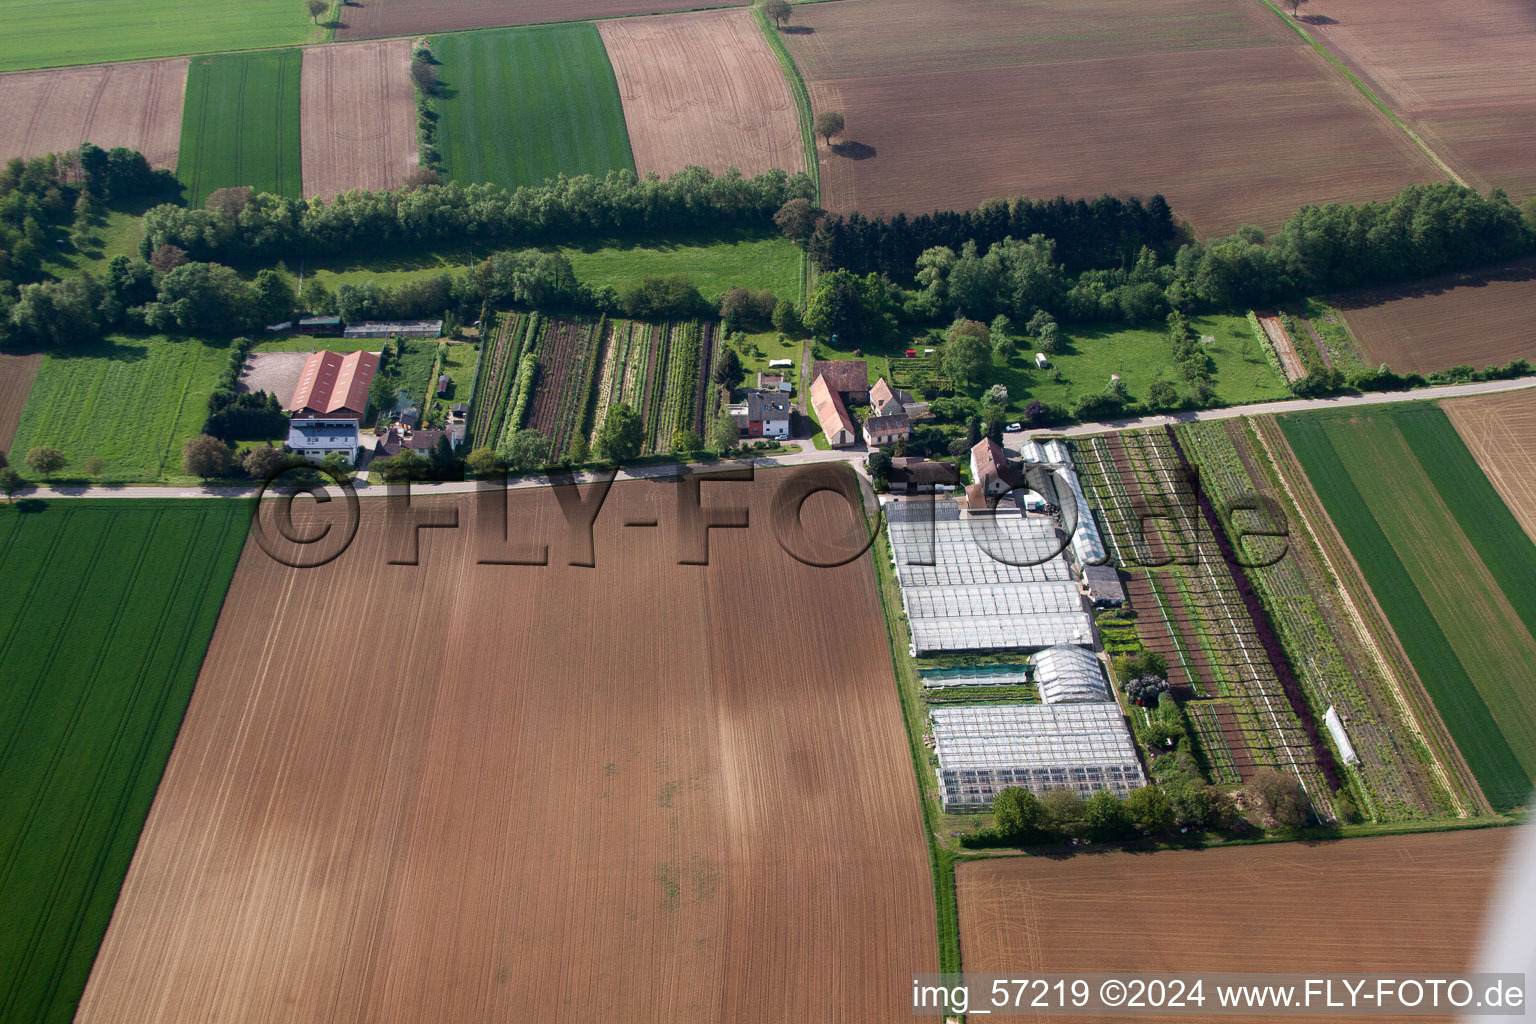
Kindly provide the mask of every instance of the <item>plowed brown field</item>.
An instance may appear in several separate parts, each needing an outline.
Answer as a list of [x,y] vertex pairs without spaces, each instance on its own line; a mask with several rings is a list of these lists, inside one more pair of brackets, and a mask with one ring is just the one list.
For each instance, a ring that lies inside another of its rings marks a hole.
[[[42,354],[13,355],[0,353],[0,452],[9,452],[21,414],[31,389],[32,384],[43,358]],[[19,454],[12,462],[20,464]]]
[[436,0],[430,4],[412,0],[369,0],[362,6],[344,6],[341,10],[342,26],[337,29],[336,39],[347,40],[549,22],[611,18],[689,10],[703,6],[717,7],[736,6],[746,0],[716,0],[707,4],[696,0]]
[[1388,0],[1311,0],[1302,19],[1309,31],[1368,83],[1380,98],[1411,125],[1451,167],[1482,192],[1496,185],[1520,196],[1536,194],[1536,40],[1536,8],[1524,0],[1467,0],[1450,7],[1432,3],[1403,4]]
[[405,183],[407,176],[419,166],[414,88],[410,75],[411,40],[395,40],[311,47],[304,50],[301,85],[301,138],[304,197],[330,197],[351,189],[393,189]]
[[0,75],[0,109],[6,112],[0,123],[0,161],[72,150],[88,141],[105,148],[124,146],[141,152],[157,168],[174,169],[177,163],[188,62],[186,58]]
[[1370,363],[1386,363],[1397,372],[1428,372],[1468,363],[1478,367],[1524,358],[1536,361],[1536,260],[1526,260],[1490,271],[1450,275],[1396,288],[1356,293],[1333,300]]
[[[1056,859],[1011,857],[956,865],[963,969],[968,972],[1037,974],[1047,972],[1412,972],[1469,970],[1504,854],[1515,836],[1511,829],[1354,839],[1316,844],[1281,844],[1143,854],[1111,853]],[[1086,1022],[1110,1018],[1046,1015],[1035,1020]],[[1201,1018],[1215,1021],[1270,1020],[1274,1018],[1217,1015]],[[1410,1017],[1414,1021],[1453,1019]]]
[[797,108],[782,70],[750,11],[738,10],[607,21],[598,26],[616,75],[637,172],[668,175],[689,165],[701,165],[720,173],[734,167],[749,176],[777,167],[792,172],[806,169]]
[[1304,203],[1384,199],[1411,182],[1443,180],[1443,174],[1409,139],[1279,20],[1257,4],[1238,9],[1212,0],[1161,0],[1148,4],[1009,4],[996,0],[956,6],[916,0],[846,0],[794,8],[802,32],[785,35],[806,76],[814,109],[843,111],[848,129],[832,148],[819,145],[824,204],[832,210],[886,213],[972,206],[988,198],[1020,194],[1041,197],[1161,192],[1201,236],[1226,234],[1247,221],[1273,229]]
[[[666,482],[616,484],[595,524],[596,569],[572,568],[563,515],[549,489],[512,491],[508,529],[515,542],[549,542],[549,567],[477,564],[484,550],[472,498],[416,498],[416,507],[460,509],[461,529],[421,531],[420,566],[387,565],[392,538],[378,501],[365,499],[357,542],[323,569],[287,570],[250,544],[243,555],[178,741],[76,1019],[81,1022],[456,1022],[539,1018],[554,1021],[891,1021],[903,1016],[908,973],[937,964],[933,898],[915,786],[870,565],[811,570],[780,551],[769,524],[769,499],[782,474],[760,474],[757,483],[705,484],[704,506],[748,505],[751,529],[710,531],[708,567],[676,565],[677,489]],[[807,528],[840,537],[856,528],[849,510],[820,496],[804,507]],[[768,618],[798,654],[771,654],[761,626]],[[623,525],[653,518],[659,530]]]
[[1536,541],[1536,388],[1519,391],[1442,401],[1442,407],[1488,477],[1529,536]]

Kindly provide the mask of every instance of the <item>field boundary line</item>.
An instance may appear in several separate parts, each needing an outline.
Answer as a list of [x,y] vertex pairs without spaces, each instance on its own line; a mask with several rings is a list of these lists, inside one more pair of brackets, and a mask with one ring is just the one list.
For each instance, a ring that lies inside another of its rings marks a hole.
[[1263,431],[1253,430],[1254,435],[1286,493],[1314,547],[1319,553],[1347,612],[1353,629],[1360,636],[1382,676],[1388,683],[1390,693],[1404,721],[1430,758],[1432,772],[1450,798],[1459,818],[1468,818],[1471,814],[1458,789],[1451,782],[1448,770],[1430,742],[1402,687],[1402,681],[1386,660],[1373,632],[1368,628],[1362,615],[1326,548],[1319,540],[1310,522],[1305,508],[1297,498]]
[[1456,184],[1470,188],[1467,182],[1425,142],[1423,138],[1386,105],[1365,82],[1291,17],[1287,16],[1272,0],[1261,0],[1265,5],[1326,61],[1350,82],[1366,98],[1387,117],[1444,173]]
[[821,198],[821,188],[819,170],[819,153],[816,147],[809,95],[803,76],[776,29],[770,25],[764,8],[754,2],[751,10],[780,65],[796,104],[801,132],[802,144],[805,149],[807,172],[810,176],[816,191],[816,199],[818,206]]

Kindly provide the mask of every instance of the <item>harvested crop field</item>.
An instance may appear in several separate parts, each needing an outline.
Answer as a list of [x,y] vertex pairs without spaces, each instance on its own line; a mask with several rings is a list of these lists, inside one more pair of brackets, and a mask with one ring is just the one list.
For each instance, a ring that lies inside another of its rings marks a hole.
[[1536,361],[1536,260],[1525,260],[1490,270],[1444,276],[1401,287],[1354,293],[1331,300],[1372,364],[1385,363],[1398,372],[1428,372],[1465,364],[1482,367],[1521,358]]
[[[1197,850],[980,860],[956,865],[963,968],[968,972],[1128,971],[1145,975],[1167,972],[1412,972],[1468,970],[1472,965],[1501,862],[1516,834],[1511,828]],[[1177,920],[1177,941],[1126,941],[1136,931],[1148,933]],[[1085,1022],[1104,1018],[1044,1016],[1032,1019]],[[1255,1019],[1232,1015],[1206,1018],[1224,1021]],[[1283,968],[1275,959],[1278,948],[1285,949]]]
[[1445,412],[1499,494],[1530,537],[1536,541],[1536,388],[1519,391],[1450,400],[1441,403]]
[[70,151],[89,141],[105,149],[123,146],[142,152],[154,167],[174,170],[177,160],[188,60],[172,60],[66,69],[0,76],[0,109],[8,113],[0,122],[0,161]]
[[[610,18],[688,10],[702,5],[698,0],[446,0],[425,4],[412,0],[371,0],[366,5],[342,7],[342,23],[335,32],[338,41],[562,21]],[[730,6],[742,0],[721,0],[706,6]]]
[[1388,0],[1311,0],[1302,19],[1308,30],[1358,75],[1450,165],[1480,192],[1498,186],[1520,196],[1536,194],[1536,64],[1530,57],[1536,46],[1536,10],[1522,0],[1471,0],[1456,5],[1452,18],[1447,9],[1435,4],[1402,5]]
[[797,109],[783,71],[749,10],[731,10],[601,22],[598,26],[616,75],[637,171],[641,176],[654,171],[664,177],[689,165],[705,166],[720,174],[733,167],[750,176],[778,167],[791,172],[805,170],[805,154]]
[[[478,564],[477,559],[527,557],[526,551],[485,549],[473,497],[415,499],[415,510],[460,509],[461,529],[420,531],[420,566],[386,565],[401,536],[383,525],[381,502],[366,499],[356,543],[321,569],[288,570],[248,544],[78,1017],[81,1023],[210,1021],[239,1006],[244,1022],[406,1022],[516,1019],[535,999],[549,1020],[896,1020],[911,971],[938,964],[934,904],[917,794],[870,565],[812,570],[781,552],[769,524],[770,497],[787,474],[767,472],[753,483],[704,484],[704,506],[748,506],[751,529],[709,531],[709,566],[678,565],[676,485],[666,482],[617,483],[595,523],[595,569],[574,568],[563,513],[548,488],[511,491],[507,529],[514,542],[549,542],[549,566]],[[760,608],[770,606],[817,672],[787,671],[782,659],[742,656],[761,647]],[[805,527],[818,537],[863,538],[863,525],[838,501],[822,495],[804,507]],[[624,526],[656,517],[660,532]],[[316,506],[296,507],[301,530]]]
[[410,76],[411,42],[405,39],[314,47],[303,50],[300,104],[303,196],[328,198],[351,189],[397,189],[417,167],[418,142],[414,85]]
[[[807,79],[813,109],[843,111],[848,129],[831,148],[818,144],[824,205],[835,211],[914,212],[972,206],[992,197],[1162,193],[1201,236],[1224,235],[1245,222],[1273,229],[1303,204],[1384,199],[1411,183],[1444,179],[1432,161],[1311,49],[1258,4],[1240,13],[1208,0],[1170,0],[1149,5],[1090,4],[1099,17],[1077,5],[967,5],[963,10],[914,0],[846,0],[795,7],[795,21],[811,30],[785,36]],[[1168,17],[1171,25],[1139,32],[1152,16]],[[996,31],[997,17],[1016,27],[1017,35]]]
[[0,452],[8,452],[38,369],[43,361],[43,353],[20,355],[0,353]]

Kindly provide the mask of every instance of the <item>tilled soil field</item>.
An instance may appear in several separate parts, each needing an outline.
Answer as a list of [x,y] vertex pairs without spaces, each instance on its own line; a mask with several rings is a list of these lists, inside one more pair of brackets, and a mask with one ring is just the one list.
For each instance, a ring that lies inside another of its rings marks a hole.
[[[1470,970],[1503,857],[1515,834],[1510,829],[1351,839],[1327,843],[1261,845],[1208,850],[992,859],[956,865],[963,968],[968,972],[1035,974],[1050,972],[1128,972],[1145,975],[1182,972],[1428,972]],[[1110,1019],[1080,1016],[1040,1016],[1033,1020],[1083,1022]],[[1201,1018],[1216,1021],[1263,1021],[1275,1018],[1217,1015]],[[1417,1016],[1387,1020],[1448,1021],[1452,1018]],[[1166,924],[1177,921],[1176,935],[1163,933]]]
[[623,19],[600,23],[599,29],[616,74],[637,172],[667,175],[693,164],[722,173],[733,167],[750,176],[778,167],[791,172],[805,170],[805,154],[796,107],[784,74],[751,12],[733,10],[640,19]]
[[[746,506],[750,529],[708,531],[708,566],[679,565],[679,488],[670,481],[617,484],[595,522],[595,568],[580,568],[556,497],[546,488],[511,491],[507,527],[479,516],[474,497],[416,498],[413,513],[460,515],[458,530],[389,528],[380,500],[364,499],[356,542],[325,567],[297,571],[271,561],[253,539],[244,553],[173,755],[79,1012],[78,1021],[451,1022],[518,1019],[535,1003],[547,1020],[890,1021],[904,1015],[909,972],[937,965],[934,905],[918,802],[870,565],[813,570],[781,551],[769,522],[770,500],[789,473],[760,473],[756,483],[705,483],[704,507]],[[823,494],[805,504],[805,528],[827,539],[863,538],[862,525],[842,503]],[[764,608],[800,655],[764,655]],[[301,531],[341,504],[296,506]],[[527,546],[548,543],[548,566],[484,563],[540,560]],[[386,564],[407,558],[412,535],[421,542],[418,566]]]
[[418,166],[415,93],[410,73],[411,43],[407,38],[384,41],[305,48],[301,84],[301,148],[304,197],[329,197],[351,189],[385,190],[400,187]]
[[[700,6],[699,0],[447,0],[426,4],[411,0],[370,0],[365,5],[342,7],[342,24],[336,31],[336,39],[348,40],[504,26],[620,17],[687,10]],[[733,6],[732,0],[721,0],[707,6]]]
[[[1201,236],[1223,235],[1248,222],[1273,230],[1303,204],[1384,199],[1411,183],[1445,179],[1431,159],[1276,18],[1230,18],[1250,33],[1234,39],[1187,27],[1201,13],[1188,11],[1186,40],[1167,28],[1147,33],[1144,49],[1128,49],[1122,34],[1089,32],[1078,40],[1081,12],[1067,4],[1014,7],[1005,33],[979,8],[924,4],[917,0],[846,0],[795,7],[795,21],[811,31],[785,36],[806,74],[813,109],[843,111],[848,129],[831,147],[819,143],[824,206],[837,212],[908,213],[975,206],[985,199],[1020,194],[1038,197],[1162,193]],[[1013,38],[1013,32],[1029,37],[1014,56],[992,40]],[[909,67],[908,48],[917,37],[929,63]],[[1122,21],[1121,6],[1104,14],[1107,26],[1135,24],[1142,15]],[[1069,40],[1052,47],[1051,36]]]
[[1401,287],[1354,293],[1332,300],[1372,364],[1385,363],[1398,372],[1429,372],[1467,363],[1479,367],[1520,358],[1536,360],[1536,260],[1526,260],[1488,271],[1444,276]]
[[1412,126],[1445,161],[1481,192],[1497,186],[1521,197],[1536,193],[1536,62],[1530,58],[1536,47],[1536,9],[1522,0],[1468,0],[1455,6],[1453,16],[1436,4],[1404,5],[1387,0],[1312,0],[1301,19],[1309,31],[1373,88],[1377,95]]
[[141,151],[155,168],[176,169],[188,62],[185,58],[0,75],[0,109],[8,112],[0,121],[0,161],[72,150],[89,141],[105,149],[122,146]]
[[[18,355],[0,353],[0,451],[8,452],[34,379],[43,359],[42,353]],[[19,463],[19,457],[12,461]]]
[[1488,477],[1528,535],[1536,541],[1536,389],[1443,401],[1442,407]]

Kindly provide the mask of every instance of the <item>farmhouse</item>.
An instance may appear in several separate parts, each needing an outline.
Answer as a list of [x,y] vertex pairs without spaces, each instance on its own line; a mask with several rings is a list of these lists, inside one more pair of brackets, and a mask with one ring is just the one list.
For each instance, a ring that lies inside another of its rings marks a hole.
[[343,332],[346,338],[424,337],[437,337],[441,335],[443,320],[424,320],[422,321],[365,321],[347,326]]
[[788,439],[790,431],[790,401],[784,394],[776,391],[748,390],[742,401],[729,405],[728,410],[735,421],[740,437]]
[[817,421],[821,427],[828,445],[833,448],[846,447],[855,443],[856,437],[854,425],[839,393],[831,388],[824,377],[819,376],[814,379],[811,389],[812,408]]
[[908,439],[913,435],[910,421],[904,412],[899,411],[890,415],[872,415],[865,419],[862,430],[864,440],[869,446],[874,447],[891,444]]
[[826,379],[831,389],[839,394],[845,402],[860,403],[866,402],[870,396],[867,364],[862,360],[815,360],[812,365],[812,379]]
[[379,364],[379,353],[359,351],[344,354],[330,351],[317,351],[306,359],[296,390],[287,410],[294,419],[353,420],[354,425],[360,424],[366,411],[369,389]]
[[907,414],[910,406],[917,404],[910,393],[903,390],[893,388],[882,376],[869,391],[869,397],[872,415],[881,416],[899,414]]
[[945,811],[978,810],[990,805],[1000,790],[1013,785],[1041,795],[1054,789],[1068,789],[1085,798],[1103,790],[1122,797],[1146,783],[1120,708],[1111,702],[1022,705],[941,707],[931,711],[938,777]]
[[996,442],[988,438],[984,438],[971,448],[970,465],[972,482],[987,496],[1001,496],[1014,488],[1014,482],[1004,449]]
[[909,494],[934,493],[939,487],[954,488],[960,484],[959,467],[950,462],[933,462],[917,457],[899,457],[892,459],[887,475],[887,482],[893,492],[901,492]]
[[340,454],[350,465],[357,462],[361,442],[358,420],[350,418],[310,418],[304,419],[294,418],[290,422],[287,444],[288,449],[303,456],[311,463],[318,464],[331,454]]

